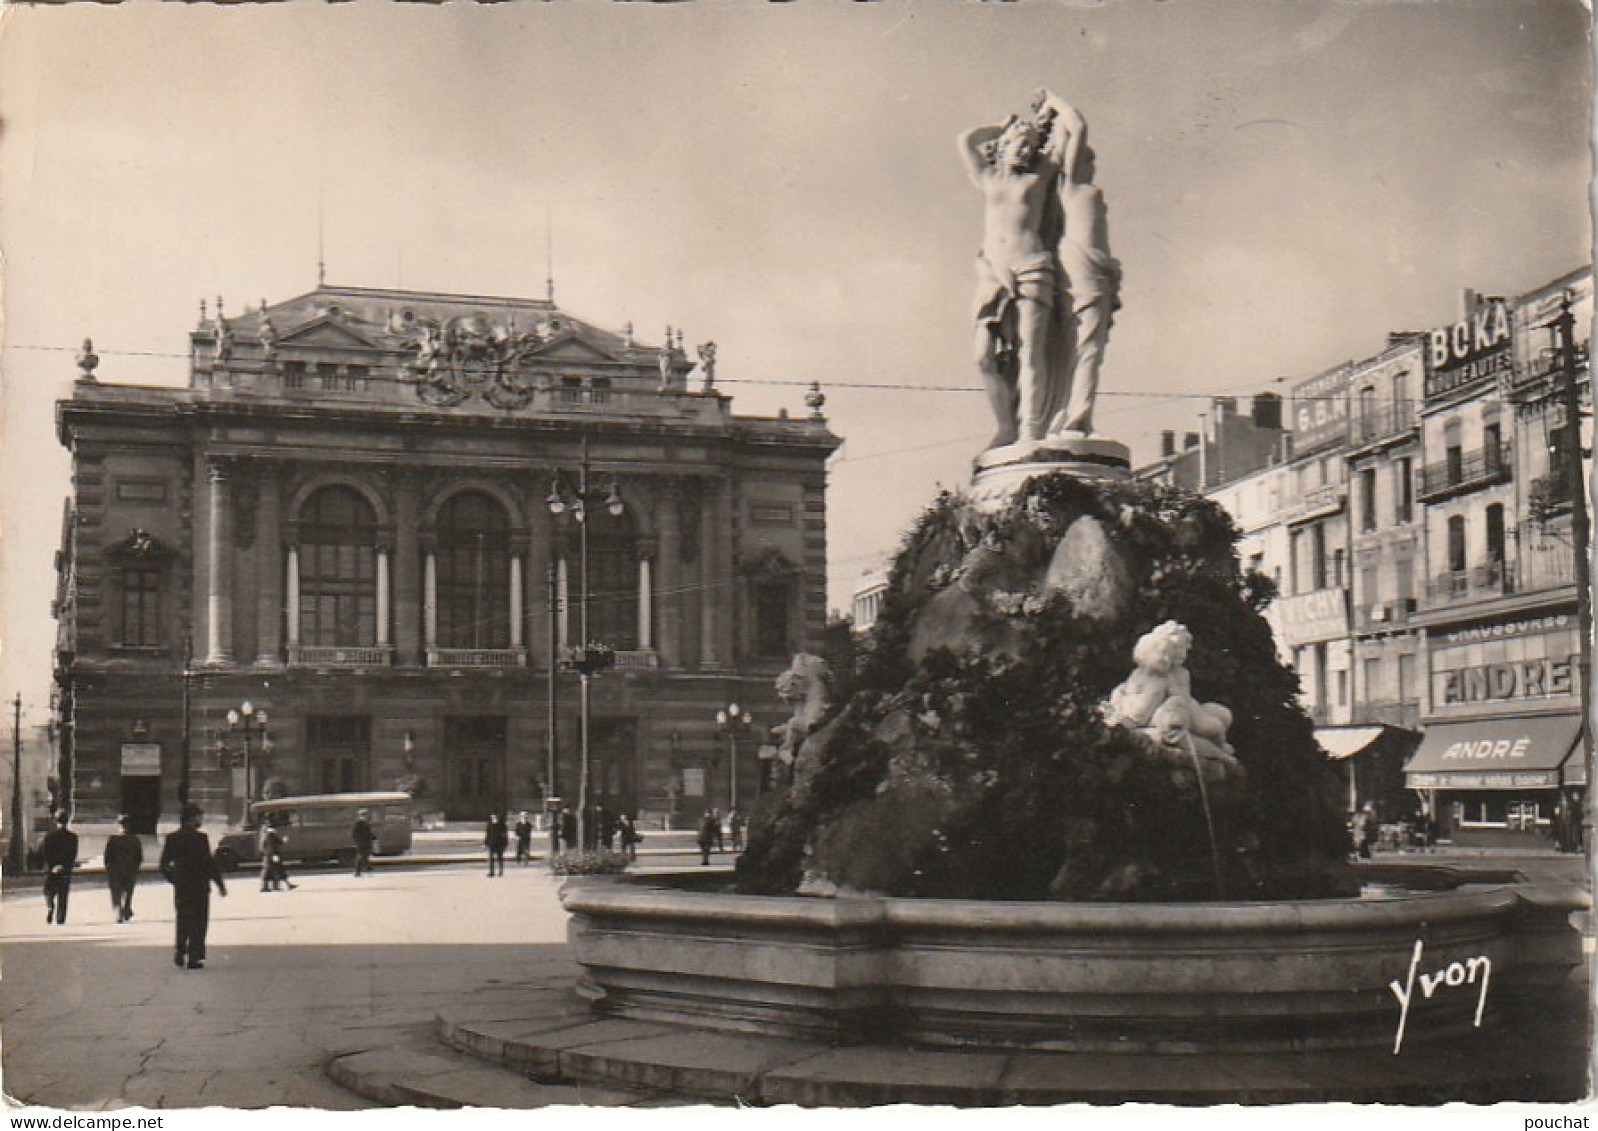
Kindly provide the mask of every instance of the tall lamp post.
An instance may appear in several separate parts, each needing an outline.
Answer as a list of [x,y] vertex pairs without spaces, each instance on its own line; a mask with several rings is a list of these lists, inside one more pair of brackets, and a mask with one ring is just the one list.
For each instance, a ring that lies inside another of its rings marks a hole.
[[752,731],[754,723],[752,715],[736,703],[731,703],[725,708],[717,711],[715,717],[717,733],[727,739],[729,758],[729,811],[738,809],[738,773],[737,740],[739,734]]
[[[227,712],[225,725],[216,731],[216,752],[221,765],[242,765],[244,772],[244,796],[240,824],[248,824],[249,804],[255,799],[252,751],[252,738],[258,735],[260,740],[259,749],[263,757],[271,753],[271,741],[268,729],[268,713],[257,709],[248,699],[238,707]],[[229,748],[228,737],[235,734],[241,737],[241,747],[237,752]]]
[[[1591,519],[1587,505],[1581,434],[1581,412],[1577,353],[1570,293],[1561,292],[1556,313],[1551,323],[1556,341],[1559,376],[1559,396],[1566,426],[1561,430],[1562,447],[1555,457],[1559,462],[1556,475],[1564,476],[1571,502],[1571,539],[1574,550],[1573,578],[1576,590],[1580,669],[1578,683],[1581,712],[1580,749],[1588,763],[1585,768],[1588,783],[1594,780],[1591,709],[1592,644],[1591,639],[1593,619],[1590,569],[1586,554],[1592,536]],[[1589,784],[1587,798],[1582,808],[1583,846],[1590,855],[1593,850],[1594,792]]]
[[[593,675],[615,665],[614,649],[591,640],[589,632],[588,504],[590,489],[587,440],[583,438],[576,493],[569,492],[558,469],[554,474],[547,504],[549,512],[556,517],[569,513],[577,525],[579,536],[579,643],[568,649],[565,664],[579,673],[580,763],[577,820],[579,846],[588,846],[588,827],[590,748],[590,686]],[[615,482],[613,478],[608,483],[602,505],[611,516],[618,517],[626,510]]]
[[22,872],[25,856],[23,821],[21,736],[20,725],[22,702],[21,692],[17,692],[14,702],[13,733],[13,784],[10,811],[6,867],[9,874],[16,876]]

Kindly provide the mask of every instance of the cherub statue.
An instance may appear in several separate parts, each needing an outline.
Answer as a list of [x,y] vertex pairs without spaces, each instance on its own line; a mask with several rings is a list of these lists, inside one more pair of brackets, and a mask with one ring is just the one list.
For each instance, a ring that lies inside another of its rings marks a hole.
[[1141,637],[1132,651],[1136,670],[1112,692],[1106,707],[1107,722],[1144,732],[1166,745],[1180,745],[1185,734],[1205,740],[1228,753],[1227,732],[1232,720],[1231,710],[1218,703],[1199,703],[1191,694],[1191,676],[1184,665],[1193,639],[1186,627],[1175,621],[1166,621]]

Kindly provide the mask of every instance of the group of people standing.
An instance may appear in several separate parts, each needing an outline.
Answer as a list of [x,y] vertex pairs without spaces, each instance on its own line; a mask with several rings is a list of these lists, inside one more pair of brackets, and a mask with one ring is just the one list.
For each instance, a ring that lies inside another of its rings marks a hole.
[[[513,826],[508,828],[501,814],[490,814],[485,829],[484,844],[487,851],[490,876],[503,875],[505,854],[513,833],[515,840],[515,863],[524,865],[532,862],[532,840],[535,829],[529,814],[523,810]],[[644,839],[630,813],[611,814],[604,806],[597,806],[586,835],[589,847],[598,847],[610,851],[618,849],[634,860],[637,856],[637,846]],[[580,837],[576,812],[566,807],[562,807],[550,814],[548,831],[550,856],[577,848]]]

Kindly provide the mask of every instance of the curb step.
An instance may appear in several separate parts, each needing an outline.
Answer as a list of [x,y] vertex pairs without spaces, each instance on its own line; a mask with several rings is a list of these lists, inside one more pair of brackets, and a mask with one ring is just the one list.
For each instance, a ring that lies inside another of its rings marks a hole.
[[489,1108],[516,1110],[556,1106],[614,1107],[652,1107],[686,1102],[641,1091],[606,1085],[562,1083],[539,1083],[508,1068],[492,1065],[477,1057],[450,1049],[429,1039],[411,1045],[365,1051],[337,1057],[326,1063],[326,1073],[335,1084],[385,1107],[413,1107],[434,1109]]
[[[1285,1054],[1158,1054],[953,1051],[865,1045],[837,1047],[751,1034],[720,1033],[636,1020],[603,1017],[547,999],[519,1020],[474,1018],[468,1010],[439,1012],[437,1039],[463,1056],[571,1093],[586,1088],[640,1090],[661,1103],[856,1108],[902,1103],[986,1107],[1143,1102],[1180,1105],[1363,1102],[1428,1105],[1447,1102],[1570,1102],[1585,1093],[1585,1062],[1531,1050],[1507,1056],[1488,1033],[1399,1062],[1388,1050],[1303,1051]],[[1562,1032],[1552,1046],[1578,1050],[1586,1046],[1584,1021],[1573,1022],[1582,1033]]]

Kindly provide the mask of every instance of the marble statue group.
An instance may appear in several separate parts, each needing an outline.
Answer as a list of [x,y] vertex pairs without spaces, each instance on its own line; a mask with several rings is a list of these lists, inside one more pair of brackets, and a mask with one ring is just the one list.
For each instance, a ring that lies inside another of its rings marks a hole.
[[988,447],[1090,436],[1102,356],[1118,300],[1120,265],[1109,253],[1105,204],[1094,182],[1094,157],[1083,116],[1050,90],[1038,92],[1028,117],[973,129],[959,139],[968,172],[984,196],[984,233],[977,263],[976,358],[999,429]]

